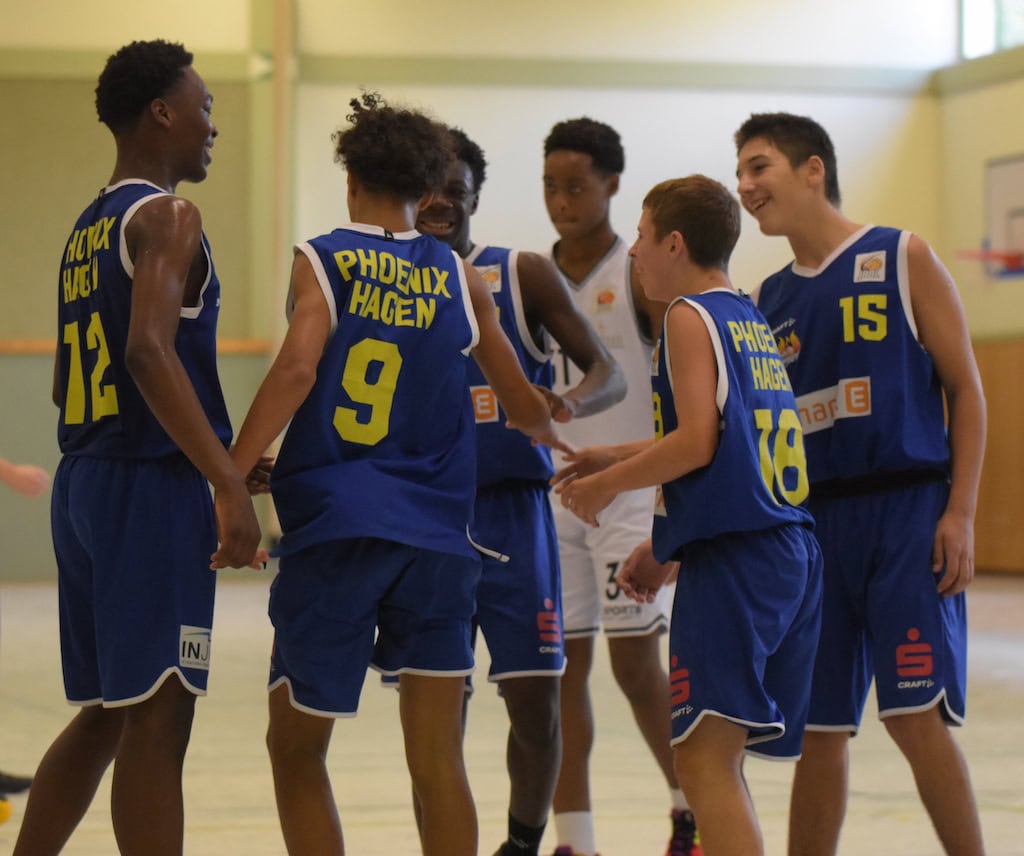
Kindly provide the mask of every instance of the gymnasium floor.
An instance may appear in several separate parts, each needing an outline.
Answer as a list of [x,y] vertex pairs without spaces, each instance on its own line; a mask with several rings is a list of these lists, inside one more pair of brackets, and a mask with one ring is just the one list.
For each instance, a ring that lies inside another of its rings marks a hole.
[[[184,851],[192,856],[256,856],[284,853],[274,806],[269,766],[262,743],[266,719],[265,678],[271,635],[265,609],[269,576],[225,579],[219,589],[209,697],[200,700],[185,775],[187,836]],[[1020,740],[1024,699],[1024,577],[987,576],[978,578],[970,593],[971,634],[968,726],[956,732],[971,767],[990,855],[1024,854],[1024,741]],[[332,773],[350,856],[388,856],[418,853],[399,732],[396,695],[369,678],[358,718],[337,723],[331,754]],[[0,659],[0,769],[28,773],[74,711],[63,701],[57,642],[56,592],[54,584],[5,584],[0,587],[3,644]],[[593,785],[599,844],[604,856],[661,856],[668,835],[667,793],[612,681],[604,647],[600,645],[592,682],[599,737],[593,761]],[[840,853],[905,856],[941,853],[903,761],[894,752],[872,708],[853,746],[850,805]],[[508,792],[504,769],[505,713],[492,687],[478,683],[467,735],[467,761],[480,817],[481,856],[492,854],[503,835]],[[746,771],[762,823],[768,854],[785,854],[786,806],[791,765],[750,759]],[[64,851],[71,856],[111,856],[116,850],[108,813],[109,774],[91,809]],[[0,828],[0,853],[12,850],[26,796],[13,796],[14,817]],[[544,851],[554,850],[553,829],[545,839]],[[482,650],[480,668],[486,670],[486,652]]]

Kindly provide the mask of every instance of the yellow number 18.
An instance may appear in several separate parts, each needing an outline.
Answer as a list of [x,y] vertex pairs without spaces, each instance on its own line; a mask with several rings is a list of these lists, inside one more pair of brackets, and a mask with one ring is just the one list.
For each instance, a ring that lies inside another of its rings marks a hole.
[[[805,450],[801,441],[802,431],[798,414],[792,410],[782,410],[779,414],[779,423],[776,430],[772,411],[767,409],[755,409],[754,414],[756,427],[760,431],[759,444],[759,454],[762,478],[772,496],[780,495],[792,505],[799,505],[809,495]],[[786,488],[784,475],[788,468],[796,471],[796,485],[791,489]]]

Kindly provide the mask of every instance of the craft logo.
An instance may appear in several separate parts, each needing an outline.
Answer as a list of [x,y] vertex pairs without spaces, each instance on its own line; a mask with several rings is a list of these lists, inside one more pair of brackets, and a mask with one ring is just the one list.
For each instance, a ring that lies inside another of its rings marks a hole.
[[482,386],[471,386],[470,391],[476,423],[494,423],[499,421],[499,409],[496,395],[491,387],[484,385]]
[[211,629],[185,625],[181,625],[179,643],[179,664],[183,667],[205,670],[209,670]]
[[854,282],[883,282],[886,278],[886,251],[877,251],[875,252],[858,254],[855,258]]
[[910,628],[906,634],[909,641],[896,647],[896,663],[898,676],[905,679],[911,678],[916,680],[900,680],[897,685],[899,689],[911,689],[921,687],[930,687],[935,684],[930,677],[933,673],[934,663],[932,646],[928,643],[919,641],[921,636],[920,631],[916,628]]

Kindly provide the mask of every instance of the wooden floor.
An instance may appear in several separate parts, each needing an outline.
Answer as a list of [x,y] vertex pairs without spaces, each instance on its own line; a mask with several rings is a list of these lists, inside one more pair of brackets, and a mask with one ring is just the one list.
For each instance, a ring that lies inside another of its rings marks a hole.
[[[265,609],[269,577],[223,580],[218,596],[209,696],[200,701],[185,771],[187,854],[201,856],[259,856],[283,853],[263,739],[266,720],[265,682],[271,635]],[[968,724],[956,732],[972,770],[989,853],[998,856],[1024,853],[1024,577],[979,577],[970,593],[971,638]],[[337,723],[331,754],[332,774],[350,856],[388,856],[417,853],[394,692],[381,690],[373,677],[367,681],[359,717]],[[28,773],[74,711],[63,700],[57,640],[56,590],[53,584],[8,584],[0,586],[2,653],[0,660],[0,770]],[[604,856],[661,856],[668,834],[668,796],[611,677],[606,654],[600,645],[592,682],[599,733],[592,766],[598,843]],[[840,852],[846,856],[912,856],[941,853],[907,770],[871,709],[852,748],[851,799]],[[489,856],[503,837],[508,786],[504,769],[505,713],[491,686],[478,682],[467,735],[467,762],[480,817],[481,855]],[[792,765],[750,759],[746,771],[762,823],[768,854],[785,854],[786,805]],[[64,852],[73,856],[109,856],[116,852],[108,811],[109,774],[93,806]],[[10,853],[27,797],[13,796],[14,816],[0,828],[0,853]],[[548,855],[555,848],[552,828],[543,845]]]

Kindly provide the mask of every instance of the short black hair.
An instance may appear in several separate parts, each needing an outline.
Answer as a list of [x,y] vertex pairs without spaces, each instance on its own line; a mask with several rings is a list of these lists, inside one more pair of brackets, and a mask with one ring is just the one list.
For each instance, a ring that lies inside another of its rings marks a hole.
[[361,96],[350,100],[352,112],[346,116],[350,126],[334,133],[335,160],[340,163],[368,189],[374,192],[388,194],[404,199],[418,199],[442,186],[446,180],[452,145],[448,128],[422,113],[413,110],[388,106],[378,93],[364,92]]
[[455,127],[450,127],[449,132],[452,140],[455,158],[468,166],[473,178],[473,190],[475,194],[479,192],[485,180],[487,162],[483,151],[480,146],[471,139],[462,129]]
[[825,168],[825,190],[827,199],[837,207],[842,203],[838,180],[836,155],[829,135],[821,125],[809,117],[782,112],[752,114],[734,134],[737,153],[752,139],[761,138],[768,140],[783,153],[794,169],[806,162],[811,156],[819,156]]
[[133,124],[152,101],[167,94],[181,78],[185,69],[192,65],[193,54],[185,49],[183,45],[162,40],[133,41],[110,56],[99,78],[95,93],[98,118],[115,134]]
[[558,150],[570,150],[590,155],[596,168],[606,174],[618,175],[624,171],[625,156],[619,135],[610,125],[585,117],[561,121],[554,125],[544,142],[544,157]]

